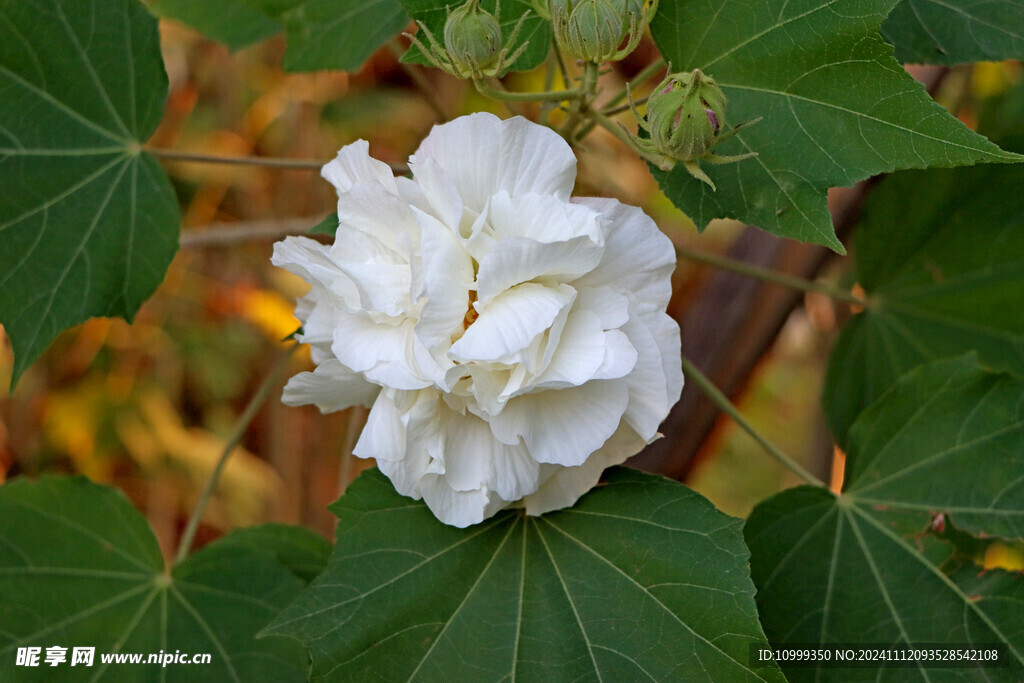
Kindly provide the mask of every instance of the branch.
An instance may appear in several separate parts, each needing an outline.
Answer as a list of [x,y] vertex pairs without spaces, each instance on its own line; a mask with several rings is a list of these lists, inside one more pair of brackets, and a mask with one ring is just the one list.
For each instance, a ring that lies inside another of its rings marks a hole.
[[781,464],[799,476],[811,485],[827,488],[824,482],[806,470],[798,463],[765,438],[746,420],[738,410],[718,388],[684,356],[681,356],[682,364],[685,377],[698,385],[702,390],[722,411],[726,413],[760,445]]
[[258,241],[276,241],[291,235],[305,235],[316,239],[319,235],[308,235],[309,229],[318,224],[322,218],[303,217],[271,220],[213,223],[201,229],[184,231],[179,238],[179,246],[183,249],[192,249],[213,246],[227,246]]
[[[257,166],[293,170],[319,171],[331,160],[307,160],[278,157],[253,156],[247,157],[231,157],[185,152],[170,149],[146,147],[142,149],[155,157],[172,161],[215,164]],[[398,175],[404,175],[410,170],[404,166],[390,165],[391,170]]]
[[822,294],[836,300],[863,307],[868,306],[868,301],[847,291],[825,283],[797,277],[735,259],[707,252],[697,251],[676,247],[676,253],[684,258],[758,279],[802,291]]
[[278,361],[250,400],[225,444],[224,448],[183,532],[176,555],[175,564],[179,564],[187,559],[204,512],[217,485],[229,458],[241,441],[247,429],[265,402],[276,388],[281,376],[288,367],[291,357],[300,345],[295,342]]

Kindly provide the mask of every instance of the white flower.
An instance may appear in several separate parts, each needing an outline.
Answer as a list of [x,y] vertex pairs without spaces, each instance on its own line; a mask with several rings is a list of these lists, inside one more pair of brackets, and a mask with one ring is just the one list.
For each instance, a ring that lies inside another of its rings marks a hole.
[[361,403],[373,407],[354,451],[358,457],[373,458],[402,494],[424,501],[442,522],[461,527],[477,523],[516,502],[535,515],[574,504],[609,465],[618,464],[658,437],[657,428],[682,391],[679,328],[666,313],[675,254],[670,242],[641,210],[610,199],[570,199],[577,161],[567,144],[551,130],[519,118],[504,121],[481,112],[435,127],[409,162],[415,179],[394,178],[388,166],[369,157],[365,140],[344,147],[322,173],[338,190],[339,229],[332,247],[298,236],[276,244],[272,261],[307,280],[313,288],[296,306],[317,369],[291,378],[283,397],[288,405],[315,404],[325,413]]

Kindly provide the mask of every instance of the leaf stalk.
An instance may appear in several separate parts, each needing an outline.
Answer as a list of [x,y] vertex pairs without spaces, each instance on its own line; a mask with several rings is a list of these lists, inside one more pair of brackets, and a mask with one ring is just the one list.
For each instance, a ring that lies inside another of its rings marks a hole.
[[681,356],[683,371],[685,376],[696,383],[701,389],[721,410],[727,414],[763,448],[782,465],[811,485],[827,489],[826,484],[769,441],[746,420],[731,401],[685,356]]
[[247,405],[226,442],[220,457],[214,468],[182,534],[175,559],[175,565],[181,564],[187,559],[206,508],[216,488],[228,460],[239,444],[247,429],[275,388],[288,366],[292,356],[299,346],[296,342],[286,352],[267,375],[262,383]]

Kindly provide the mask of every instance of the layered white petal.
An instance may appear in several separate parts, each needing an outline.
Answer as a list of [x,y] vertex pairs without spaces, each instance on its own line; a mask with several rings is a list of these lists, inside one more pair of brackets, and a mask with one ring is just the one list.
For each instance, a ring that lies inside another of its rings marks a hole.
[[541,243],[529,238],[517,237],[500,240],[480,262],[478,277],[478,296],[480,301],[485,304],[511,287],[533,281],[545,284],[556,283],[569,283],[592,269],[601,259],[603,250],[588,237],[582,236],[555,243]]
[[624,418],[637,433],[648,442],[653,441],[658,435],[658,428],[680,396],[683,384],[683,379],[680,362],[680,341],[678,325],[663,312],[652,312],[644,316],[630,321],[623,329],[638,352],[637,364],[627,379],[629,390],[629,403]]
[[411,158],[410,165],[414,170],[417,184],[428,207],[421,207],[424,211],[431,213],[455,235],[460,235],[460,229],[464,216],[463,200],[452,180],[440,165],[429,156]]
[[409,161],[415,176],[429,176],[429,171],[419,171],[424,159],[430,159],[447,174],[467,209],[479,214],[492,196],[504,189],[513,195],[532,193],[547,194],[568,200],[575,181],[576,159],[567,143],[556,132],[518,117],[504,121],[489,113],[474,113],[433,128]]
[[603,199],[568,201],[575,177],[575,156],[558,134],[519,118],[503,122],[489,114],[474,114],[434,128],[409,163],[416,179],[393,178],[387,166],[369,158],[365,141],[347,146],[323,171],[339,194],[339,229],[332,247],[299,237],[276,244],[273,262],[304,278],[312,287],[295,308],[318,368],[292,378],[285,390],[284,402],[337,410],[357,403],[372,404],[367,424],[353,451],[360,457],[374,458],[401,494],[423,500],[442,522],[462,527],[480,522],[509,504],[521,504],[533,515],[570,505],[596,483],[604,467],[619,463],[657,437],[657,428],[682,390],[678,327],[666,314],[674,256],[671,243],[641,210]]
[[620,464],[644,447],[645,442],[628,427],[623,424],[601,449],[592,454],[582,465],[575,467],[565,467],[543,466],[549,468],[544,474],[549,475],[535,492],[523,498],[523,504],[528,514],[535,516],[574,505],[579,498],[597,484],[602,473],[608,467]]
[[598,198],[573,198],[573,202],[599,212],[607,220],[603,226],[605,237],[605,248],[603,260],[596,268],[575,283],[577,287],[608,285],[621,292],[628,292],[636,307],[646,310],[665,310],[672,293],[670,277],[675,265],[675,251],[671,241],[641,209],[623,204],[614,199]]
[[580,465],[607,441],[616,430],[628,403],[628,389],[624,381],[593,381],[578,387],[555,391],[542,391],[517,397],[509,401],[501,413],[491,418],[490,425],[495,436],[504,443],[514,443],[521,438],[537,462],[571,467]]
[[593,379],[598,379],[599,372],[604,375],[601,379],[616,379],[629,373],[636,361],[636,354],[625,335],[615,330],[606,332],[602,327],[600,317],[591,311],[584,309],[574,311],[569,317],[550,363],[532,385],[531,389],[562,389],[581,385]]
[[394,399],[395,394],[394,390],[385,390],[380,392],[367,417],[366,423],[353,449],[353,454],[359,457],[375,459],[380,464],[387,462],[399,462],[406,458],[406,427],[396,407]]
[[406,390],[414,390],[428,387],[437,379],[443,378],[443,373],[424,346],[414,336],[412,320],[396,326],[379,324],[368,317],[359,315],[344,315],[335,329],[331,350],[342,363],[356,372],[362,372],[367,379],[383,386]]
[[474,361],[510,363],[522,360],[522,353],[539,336],[549,329],[561,310],[572,303],[576,293],[570,286],[564,285],[555,288],[533,283],[527,283],[508,290],[495,297],[485,306],[478,302],[475,306],[480,316],[448,351],[451,357],[463,363]]
[[474,272],[472,259],[464,251],[455,235],[432,216],[417,211],[417,218],[421,231],[422,252],[431,256],[424,260],[424,289],[425,301],[416,325],[416,334],[431,351],[439,362],[448,367],[447,351],[452,337],[462,331],[462,324],[469,307],[469,290],[473,286]]
[[291,378],[283,389],[282,401],[289,406],[315,405],[324,413],[342,410],[353,405],[372,405],[380,390],[380,386],[367,382],[363,376],[346,368],[338,360],[327,360],[317,366],[313,373],[303,372]]
[[362,182],[367,183],[377,183],[387,188],[397,190],[393,173],[389,166],[369,156],[369,143],[364,140],[359,140],[342,148],[334,159],[323,167],[322,176],[337,188],[339,193],[349,191],[354,184]]
[[490,232],[497,240],[515,237],[522,237],[544,243],[554,243],[584,236],[588,237],[599,247],[604,245],[604,235],[600,224],[603,220],[601,214],[584,205],[566,202],[561,198],[544,193],[513,194],[506,190],[501,190],[488,199],[485,213]]
[[508,503],[485,487],[466,491],[457,491],[450,486],[444,476],[428,474],[422,477],[420,484],[423,500],[436,517],[444,523],[461,528],[476,524],[493,515]]
[[320,287],[314,287],[314,290],[299,299],[296,306],[295,316],[301,320],[303,332],[295,336],[298,341],[310,345],[313,363],[319,364],[336,359],[330,349],[333,340],[334,328],[339,315],[340,304]]
[[412,209],[402,198],[388,191],[380,185],[368,183],[357,183],[346,192],[340,193],[338,205],[339,229],[346,229],[346,239],[335,243],[331,248],[337,260],[342,262],[409,263],[411,257],[412,241],[417,235],[417,223]]
[[298,276],[315,287],[321,287],[327,292],[337,296],[348,306],[354,310],[359,310],[360,302],[358,290],[349,277],[339,270],[338,266],[331,256],[330,248],[309,238],[298,236],[291,236],[275,244],[271,261],[275,266],[281,267]]

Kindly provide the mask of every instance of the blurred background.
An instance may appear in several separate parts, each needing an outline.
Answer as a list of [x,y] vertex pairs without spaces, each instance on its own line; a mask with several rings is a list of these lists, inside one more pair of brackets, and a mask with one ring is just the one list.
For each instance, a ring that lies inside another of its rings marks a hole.
[[[12,357],[7,337],[0,336],[0,476],[78,473],[121,488],[151,520],[166,556],[172,556],[177,537],[242,411],[299,326],[291,308],[307,285],[269,263],[273,241],[288,233],[303,233],[335,209],[333,189],[316,171],[167,161],[183,209],[182,247],[161,287],[131,323],[98,318],[64,333],[8,394]],[[367,138],[373,157],[401,166],[433,124],[476,110],[537,118],[537,105],[507,107],[477,95],[465,82],[397,62],[404,43],[381,49],[358,73],[285,74],[280,67],[284,44],[280,36],[234,54],[180,24],[160,22],[171,91],[165,119],[148,146],[234,157],[255,155],[326,161],[344,144]],[[820,416],[819,401],[824,364],[839,327],[854,311],[819,295],[807,295],[679,258],[671,313],[681,322],[685,353],[731,396],[760,432],[815,473],[836,483],[843,463]],[[270,521],[301,523],[331,538],[335,518],[325,508],[368,463],[349,456],[366,414],[361,408],[323,416],[313,407],[289,408],[281,404],[279,386],[258,414],[230,461],[197,538],[200,545],[235,527]],[[816,247],[788,242],[732,222],[718,221],[703,234],[662,196],[645,165],[600,128],[577,151],[581,162],[576,195],[612,196],[644,208],[680,248],[721,253],[765,267],[853,289],[851,262]],[[632,461],[634,465],[685,481],[730,515],[745,516],[759,500],[798,481],[700,395],[691,385],[663,429],[667,436]],[[962,69],[915,72],[955,114],[972,126],[979,102],[998,95],[1021,80],[1019,64],[982,64]],[[829,200],[841,238],[852,232],[864,187],[835,189]],[[648,43],[602,78],[610,94],[658,56]],[[544,74],[540,71],[510,77],[511,89],[542,89]],[[288,376],[311,368],[308,352],[302,348],[290,361]]]

